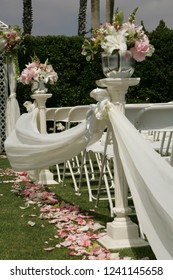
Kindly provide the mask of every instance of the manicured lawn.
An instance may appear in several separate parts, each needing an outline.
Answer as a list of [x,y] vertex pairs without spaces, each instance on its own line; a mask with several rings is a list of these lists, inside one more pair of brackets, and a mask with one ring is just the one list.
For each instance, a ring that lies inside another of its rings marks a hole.
[[[42,212],[42,219],[40,218],[41,210],[44,205],[37,203],[32,204],[30,198],[30,204],[26,206],[26,197],[21,196],[21,192],[15,193],[10,190],[24,189],[28,182],[23,181],[17,182],[18,177],[16,175],[10,168],[9,161],[5,158],[0,158],[0,203],[1,207],[0,216],[0,260],[66,260],[83,259],[85,255],[70,255],[71,249],[70,249],[59,244],[65,240],[62,236],[57,236],[57,224],[51,224],[50,219],[46,218]],[[67,178],[65,186],[62,188],[61,184],[49,186],[49,188],[45,190],[51,193],[55,191],[58,202],[55,204],[54,208],[62,207],[62,215],[67,212],[68,205],[79,206],[80,211],[79,214],[81,218],[84,214],[83,223],[88,226],[88,221],[101,224],[105,226],[107,222],[112,221],[109,210],[108,202],[104,201],[100,202],[99,207],[95,209],[95,202],[88,202],[88,194],[85,188],[82,187],[80,197],[75,194],[71,180]],[[144,258],[155,259],[154,255],[149,245],[148,247],[138,248],[134,248],[119,250],[120,257],[129,257],[133,259],[142,259]],[[136,215],[132,214],[131,218],[136,222]],[[62,205],[63,205],[66,207],[65,211]],[[64,226],[64,221],[60,224]],[[86,250],[91,250],[91,246]],[[74,215],[75,212],[70,212]],[[95,239],[94,244],[97,243]],[[68,224],[72,221],[68,221]],[[90,216],[90,218],[85,217]]]

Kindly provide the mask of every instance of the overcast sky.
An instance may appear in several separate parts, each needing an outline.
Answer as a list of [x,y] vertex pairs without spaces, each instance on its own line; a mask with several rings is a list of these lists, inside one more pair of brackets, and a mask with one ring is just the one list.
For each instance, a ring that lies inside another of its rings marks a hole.
[[[32,0],[33,12],[33,24],[32,35],[65,35],[70,36],[77,35],[78,26],[78,22],[79,0]],[[135,7],[139,7],[136,17],[136,23],[140,23],[143,19],[145,27],[148,31],[154,30],[158,25],[160,20],[163,19],[169,28],[173,29],[173,0],[115,0],[115,9],[118,7],[123,10],[125,17],[125,22],[127,19],[129,14]],[[23,5],[23,0],[0,0],[0,21],[10,25],[18,25],[22,27]],[[101,22],[104,23],[105,21],[105,0],[100,0],[101,8]],[[87,29],[90,30],[90,0],[88,0],[87,21]]]

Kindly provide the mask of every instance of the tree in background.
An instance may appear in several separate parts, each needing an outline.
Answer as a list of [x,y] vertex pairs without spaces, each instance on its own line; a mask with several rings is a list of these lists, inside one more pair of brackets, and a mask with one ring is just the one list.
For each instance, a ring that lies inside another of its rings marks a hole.
[[33,27],[33,22],[32,15],[33,17],[32,6],[32,0],[23,0],[23,29],[24,35],[31,35],[32,25]]
[[112,23],[113,16],[114,10],[114,0],[106,0],[106,22]]
[[98,28],[100,24],[100,0],[91,0],[91,30]]
[[78,23],[78,33],[79,37],[81,35],[85,35],[86,33],[86,18],[87,4],[87,0],[80,0],[79,10]]

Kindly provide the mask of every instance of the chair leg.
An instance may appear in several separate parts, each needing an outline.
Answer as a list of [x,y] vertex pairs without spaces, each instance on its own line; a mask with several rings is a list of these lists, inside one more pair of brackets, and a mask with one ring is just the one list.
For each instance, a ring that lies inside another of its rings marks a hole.
[[58,177],[58,181],[59,183],[62,182],[61,176],[60,173],[59,165],[57,164],[56,163],[56,168]]
[[[105,186],[109,203],[111,216],[112,217],[114,216],[113,207],[112,196],[111,198],[110,188],[107,177],[106,172],[106,167],[108,170],[108,172],[111,179],[111,181],[113,181],[113,177],[110,170],[107,162],[107,158],[106,155],[108,143],[110,135],[110,130],[108,129],[106,138],[105,143],[103,157],[102,159],[100,173],[98,187],[96,201],[96,206],[97,208],[99,203],[101,190],[102,177],[104,180]],[[113,186],[112,184],[113,188],[114,188],[114,183]]]
[[101,170],[99,178],[98,188],[97,193],[96,203],[96,207],[98,207],[100,195],[101,189],[101,184],[103,175],[104,169],[106,158],[104,155],[103,158]]
[[81,189],[82,178],[83,170],[84,170],[87,186],[88,190],[89,200],[90,202],[93,201],[93,197],[91,189],[90,181],[89,177],[88,173],[89,174],[87,167],[86,158],[87,151],[85,149],[84,152],[82,154],[81,166],[80,171],[79,183],[78,188],[79,193]]
[[72,167],[70,161],[71,160],[67,160],[64,164],[63,172],[62,185],[63,188],[64,184],[66,173],[66,167],[67,165],[70,172],[70,174],[72,178],[74,186],[76,193],[78,191],[78,187],[76,181],[73,170],[72,171]]
[[165,153],[165,156],[168,156],[169,154],[170,147],[172,138],[173,132],[171,131],[169,136],[167,145]]
[[75,177],[71,164],[71,163],[68,159],[67,164],[70,171],[70,173],[72,177],[74,185],[75,190],[77,193],[78,189],[78,188]]
[[163,134],[160,147],[159,152],[162,157],[163,155],[163,149],[166,136],[166,132],[164,130]]
[[65,178],[66,170],[66,166],[67,162],[64,162],[63,172],[62,179],[62,187],[64,187]]
[[91,180],[94,180],[95,178],[94,169],[92,161],[90,155],[89,151],[88,153],[88,160],[91,171]]

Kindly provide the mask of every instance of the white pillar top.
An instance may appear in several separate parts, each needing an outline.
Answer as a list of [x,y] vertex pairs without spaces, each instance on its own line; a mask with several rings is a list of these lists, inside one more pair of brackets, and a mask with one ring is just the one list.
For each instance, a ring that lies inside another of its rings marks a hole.
[[130,86],[134,86],[138,84],[140,82],[140,78],[106,78],[98,80],[97,79],[96,83],[98,86],[103,87],[126,87],[128,88]]

